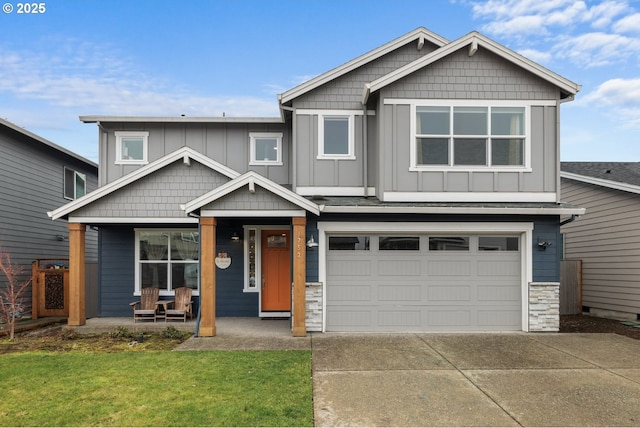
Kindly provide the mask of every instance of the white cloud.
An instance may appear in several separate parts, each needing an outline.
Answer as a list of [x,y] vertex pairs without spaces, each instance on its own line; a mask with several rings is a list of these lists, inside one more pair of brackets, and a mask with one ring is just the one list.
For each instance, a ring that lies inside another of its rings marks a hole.
[[613,30],[618,33],[635,33],[640,34],[640,13],[637,13],[624,17],[612,25]]
[[640,39],[630,38],[621,35],[598,32],[596,33],[587,33],[574,37],[570,37],[552,47],[555,56],[561,58],[568,58],[578,65],[586,68],[591,67],[609,65],[626,59],[633,54],[640,52]]
[[581,98],[576,102],[576,106],[578,106],[601,110],[605,109],[609,115],[616,118],[618,123],[620,123],[627,128],[636,128],[640,127],[640,78],[632,79],[627,79],[615,78],[607,81],[603,83],[594,91]]
[[168,82],[137,69],[134,62],[118,56],[107,49],[85,43],[77,48],[72,56],[67,53],[67,45],[63,44],[54,52],[12,51],[4,48],[0,57],[0,93],[8,94],[23,100],[40,100],[51,105],[76,110],[76,115],[89,114],[132,115],[157,115],[220,116],[224,113],[228,116],[278,116],[276,96],[266,99],[250,96],[238,97],[207,97],[189,88],[177,86],[174,82]]

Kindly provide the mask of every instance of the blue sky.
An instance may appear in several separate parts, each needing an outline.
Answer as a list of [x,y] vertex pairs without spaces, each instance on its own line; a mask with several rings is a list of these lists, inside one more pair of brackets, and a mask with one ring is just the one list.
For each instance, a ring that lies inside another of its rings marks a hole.
[[[4,12],[0,12],[0,117],[97,162],[97,125],[80,123],[79,115],[222,116],[278,116],[277,94],[421,26],[453,41],[474,29],[583,86],[575,101],[562,105],[562,161],[640,161],[640,2],[627,0],[579,1],[557,0],[253,0],[81,0],[44,0],[44,14],[18,14],[18,1],[2,0]],[[6,13],[7,3],[14,7],[11,13]]]

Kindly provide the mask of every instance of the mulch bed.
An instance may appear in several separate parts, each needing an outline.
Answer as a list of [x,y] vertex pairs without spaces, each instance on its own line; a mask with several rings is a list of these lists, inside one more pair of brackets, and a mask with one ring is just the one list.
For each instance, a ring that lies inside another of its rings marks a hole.
[[640,340],[640,322],[631,322],[638,327],[623,324],[624,321],[602,318],[586,315],[562,315],[560,325],[560,332],[565,333],[613,333],[629,337]]

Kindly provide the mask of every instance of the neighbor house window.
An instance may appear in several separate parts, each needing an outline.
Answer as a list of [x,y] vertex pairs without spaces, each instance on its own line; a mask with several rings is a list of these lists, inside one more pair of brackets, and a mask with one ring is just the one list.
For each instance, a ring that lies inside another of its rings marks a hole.
[[86,194],[86,175],[78,172],[72,169],[64,167],[64,182],[63,186],[64,190],[64,198],[74,200],[83,196]]
[[435,105],[433,106],[415,106],[415,156],[414,167],[428,167],[439,166],[472,168],[477,167],[521,167],[525,165],[526,107],[494,106],[457,106]]
[[161,295],[172,295],[175,289],[181,287],[192,288],[197,295],[198,283],[199,235],[197,230],[188,229],[177,230],[138,229],[136,233],[136,286],[135,290],[138,294],[142,288],[155,287],[159,288]]
[[146,164],[148,161],[148,132],[117,131],[119,132],[115,132],[116,140],[116,163],[123,164]]
[[319,131],[319,149],[318,158],[337,159],[355,159],[354,144],[354,115],[328,114],[320,114],[318,127]]
[[282,165],[282,133],[250,133],[250,165]]

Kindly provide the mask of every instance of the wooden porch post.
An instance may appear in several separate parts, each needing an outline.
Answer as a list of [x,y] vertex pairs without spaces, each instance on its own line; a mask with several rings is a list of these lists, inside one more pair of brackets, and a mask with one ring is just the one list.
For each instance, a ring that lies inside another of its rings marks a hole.
[[216,306],[216,269],[215,265],[216,243],[216,230],[217,220],[212,217],[202,217],[200,220],[200,239],[201,245],[200,264],[201,268],[200,301],[200,319],[199,336],[216,336],[215,316]]
[[292,336],[306,336],[306,234],[305,230],[306,226],[306,217],[295,217],[292,219],[293,225],[293,315]]
[[85,302],[85,235],[86,225],[79,223],[68,223],[69,235],[69,307],[68,326],[78,326],[85,325],[86,321]]

